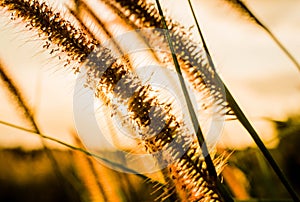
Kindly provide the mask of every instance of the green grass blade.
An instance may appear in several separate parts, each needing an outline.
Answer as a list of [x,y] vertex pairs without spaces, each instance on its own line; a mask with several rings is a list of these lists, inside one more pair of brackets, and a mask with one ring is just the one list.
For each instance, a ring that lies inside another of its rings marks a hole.
[[[55,138],[45,135],[41,133],[37,133],[36,131],[29,129],[10,123],[0,120],[0,124],[1,124],[20,130],[36,135],[37,135],[42,138],[56,143],[64,146],[72,150],[81,152],[88,156],[94,157],[99,159],[111,165],[128,172],[133,173],[137,176],[141,178],[146,182],[153,184],[153,186],[158,186],[165,190],[168,190],[167,186],[164,184],[158,181],[152,179],[132,169],[125,167],[121,164],[113,162],[96,154],[92,153],[88,151],[83,148],[77,147],[67,143]],[[178,196],[174,193],[170,193],[169,199],[173,201],[176,201],[177,197]]]
[[158,7],[159,12],[162,18],[163,25],[165,30],[165,35],[169,44],[170,49],[174,63],[181,86],[189,111],[191,120],[192,120],[193,126],[197,136],[200,146],[203,147],[203,154],[208,156],[209,162],[207,162],[209,167],[209,171],[211,175],[216,177],[217,175],[215,170],[211,159],[209,154],[208,153],[207,147],[205,142],[204,137],[199,124],[197,116],[194,109],[184,81],[180,67],[171,41],[171,37],[167,29],[168,29],[166,24],[160,4],[158,0],[156,0]]
[[261,22],[256,16],[247,6],[242,0],[225,0],[225,2],[232,4],[239,10],[244,14],[254,21],[257,25],[261,27],[270,37],[278,46],[284,53],[292,62],[297,68],[300,72],[300,65],[299,63],[295,58],[280,41],[271,31],[268,27]]
[[185,84],[177,57],[172,43],[170,34],[167,26],[161,6],[159,2],[159,0],[156,0],[156,4],[158,8],[160,15],[162,19],[163,26],[165,30],[165,34],[172,56],[173,60],[181,86],[182,90],[184,94],[185,100],[188,107],[190,117],[192,121],[194,129],[195,130],[198,141],[203,153],[208,170],[209,174],[214,178],[217,183],[216,185],[221,194],[221,197],[226,201],[233,201],[232,197],[229,194],[225,189],[222,184],[219,180],[213,163],[210,155],[208,151],[207,147],[201,128],[196,114],[189,95]]
[[[251,136],[254,141],[263,154],[266,159],[269,163],[276,174],[279,178],[282,183],[285,187],[294,201],[300,201],[299,197],[296,192],[293,188],[280,168],[268,150],[251,124],[243,112],[240,108],[228,89],[225,85],[224,86],[226,93],[227,99],[237,118]],[[220,77],[217,75],[215,77],[221,81]]]
[[60,140],[46,135],[41,133],[37,133],[35,130],[29,129],[10,123],[0,120],[0,124],[4,125],[20,130],[33,134],[37,135],[42,138],[57,143],[66,147],[70,149],[75,151],[79,151],[89,156],[91,156],[99,159],[111,165],[119,168],[131,173],[133,173],[138,176],[145,180],[149,180],[150,182],[159,184],[160,186],[165,187],[165,185],[157,181],[155,181],[144,175],[139,173],[136,171],[132,169],[125,167],[121,164],[116,163],[102,157],[96,154],[92,153],[88,151],[83,148],[77,147],[67,143]]
[[[234,112],[237,118],[244,127],[248,132],[271,166],[274,171],[281,181],[293,199],[295,201],[299,201],[299,196],[298,198],[297,194],[293,188],[290,184],[287,179],[270,153],[249,121],[231,94],[229,90],[223,82],[217,73],[216,72],[216,77],[217,83],[218,83],[224,86],[225,91],[227,100],[230,106]],[[208,49],[206,44],[199,24],[192,5],[190,0],[188,0],[190,8],[194,17],[199,34],[200,34],[203,45],[209,60],[213,66],[214,70],[215,69],[214,64],[212,60]]]

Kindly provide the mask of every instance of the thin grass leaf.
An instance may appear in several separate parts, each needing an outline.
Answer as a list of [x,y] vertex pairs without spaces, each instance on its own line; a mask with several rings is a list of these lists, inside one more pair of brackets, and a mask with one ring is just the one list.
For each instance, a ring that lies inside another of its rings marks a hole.
[[210,177],[212,177],[212,182],[210,183],[216,183],[217,185],[217,189],[219,190],[214,190],[218,196],[219,198],[214,200],[229,201],[234,201],[228,193],[224,191],[220,182],[219,181],[214,165],[209,153],[207,147],[201,128],[196,114],[187,90],[178,61],[175,52],[172,41],[164,16],[159,0],[156,0],[156,4],[158,8],[160,16],[161,16],[161,22],[163,23],[163,27],[165,30],[165,35],[167,39],[172,55],[172,56],[174,63],[180,82],[182,90],[184,94],[187,106],[188,106],[190,118],[191,118],[196,135],[203,154],[205,159],[205,161]]
[[[263,154],[264,156],[270,164],[273,169],[291,196],[295,201],[299,201],[299,196],[298,198],[297,194],[293,188],[290,184],[285,176],[279,167],[266,147],[253,127],[248,120],[243,112],[240,108],[231,94],[229,90],[225,85],[217,73],[216,75],[216,79],[223,85],[224,85],[225,90],[227,99],[229,104],[233,110],[237,118],[251,136],[254,141]],[[206,48],[208,57],[211,58],[210,54],[205,41],[196,16],[193,7],[191,3],[191,0],[188,0],[189,4],[191,10],[196,23],[199,34],[201,36],[202,42]],[[214,62],[210,59],[212,65],[214,66]]]
[[[36,135],[37,135],[42,138],[56,143],[64,146],[70,149],[77,151],[79,151],[89,156],[95,157],[111,165],[125,170],[126,171],[133,173],[136,173],[136,175],[142,178],[142,179],[152,181],[151,179],[149,180],[150,179],[146,176],[142,174],[140,174],[135,171],[120,164],[112,162],[109,160],[101,157],[96,154],[90,152],[83,148],[72,145],[58,139],[54,138],[50,136],[45,135],[41,133],[37,133],[35,130],[29,129],[10,123],[0,120],[0,124],[1,124],[23,131]],[[164,185],[157,181],[153,182],[162,185],[160,186],[164,186]]]
[[[203,94],[203,110],[206,110],[212,107],[216,108],[220,114],[234,115],[233,111],[231,110],[226,101],[226,97],[223,91],[222,86],[217,83],[214,78],[215,70],[209,63],[202,48],[199,47],[199,43],[195,43],[191,38],[189,33],[182,25],[168,17],[165,18],[168,29],[169,28],[171,37],[174,44],[174,50],[181,64],[182,69],[186,74],[196,90]],[[135,0],[111,0],[108,4],[107,0],[102,0],[110,6],[117,14],[121,13],[120,17],[124,17],[124,20],[129,20],[135,27],[140,29],[147,28],[152,28],[152,34],[140,32],[141,35],[147,40],[151,47],[156,47],[155,42],[164,36],[163,31],[159,31],[159,29],[163,29],[159,13],[153,4],[149,3],[145,0],[133,1]],[[164,38],[164,43],[160,45],[168,48],[168,43]]]
[[[8,91],[12,96],[13,100],[16,101],[17,105],[18,105],[20,110],[23,114],[24,120],[26,120],[36,133],[40,133],[40,130],[35,120],[30,108],[20,90],[13,80],[6,72],[4,66],[1,62],[1,59],[0,61],[0,80],[2,80],[3,81],[5,86]],[[45,141],[41,137],[41,142],[44,150],[50,162],[56,176],[59,181],[63,186],[64,184],[64,178],[57,162],[53,154],[49,148],[48,147]]]
[[290,52],[281,42],[266,25],[262,23],[260,19],[251,11],[243,1],[239,0],[223,0],[223,1],[232,5],[236,9],[244,15],[248,17],[264,30],[269,36],[277,45],[283,52],[291,61],[297,68],[300,72],[300,65],[298,61],[296,59]]
[[[243,112],[238,105],[226,86],[225,87],[226,93],[228,101],[232,107],[232,108],[235,112],[237,118],[251,136],[254,141],[265,157],[278,177],[289,193],[293,200],[297,202],[300,201],[300,199],[298,195],[287,179],[285,175],[280,168],[268,150],[251,124]],[[217,78],[221,81],[220,77],[218,75]]]
[[[159,187],[168,191],[169,189],[166,185],[158,181],[154,180],[150,178],[145,175],[141,174],[134,170],[124,166],[124,165],[110,161],[111,160],[102,157],[96,154],[92,153],[88,151],[83,147],[78,147],[67,143],[58,139],[45,135],[41,133],[37,133],[36,131],[29,129],[10,123],[0,120],[0,124],[6,125],[7,126],[13,128],[30,133],[36,135],[37,135],[42,138],[56,143],[60,145],[62,145],[72,150],[81,152],[82,153],[88,155],[86,156],[94,157],[103,161],[107,163],[113,167],[116,167],[121,169],[130,173],[133,173],[148,183],[152,184],[154,188],[155,187]],[[169,199],[175,199],[170,201],[176,201],[177,198],[176,193],[171,193],[167,192],[169,193]]]

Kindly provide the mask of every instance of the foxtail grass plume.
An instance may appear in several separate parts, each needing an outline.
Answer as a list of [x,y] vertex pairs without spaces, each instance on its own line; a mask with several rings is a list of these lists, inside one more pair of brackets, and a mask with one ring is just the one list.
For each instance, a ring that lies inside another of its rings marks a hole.
[[[167,26],[170,31],[172,42],[177,56],[181,65],[182,70],[188,75],[189,79],[192,83],[195,89],[202,93],[203,93],[204,104],[203,109],[209,108],[213,106],[222,114],[234,115],[234,113],[226,100],[226,96],[222,84],[215,77],[215,69],[210,65],[203,48],[199,43],[194,42],[191,38],[191,34],[182,25],[168,17],[166,17]],[[126,20],[130,20],[134,29],[153,28],[149,30],[154,33],[140,32],[147,41],[151,47],[163,46],[162,49],[168,46],[166,39],[164,39],[163,26],[161,17],[157,9],[153,3],[145,0],[134,1],[132,0],[114,0],[110,1],[106,0],[101,0],[107,3],[111,8],[115,10],[118,15]],[[155,43],[157,41],[162,41],[157,38],[163,38],[163,43],[159,44]]]
[[[126,58],[115,58],[109,49],[90,39],[85,35],[83,31],[72,25],[69,21],[64,19],[58,12],[54,12],[46,3],[41,3],[36,0],[0,0],[0,7],[10,13],[17,18],[21,18],[25,24],[44,36],[46,41],[59,47],[58,51],[66,53],[72,62],[77,62],[83,65],[81,68],[85,68],[87,79],[87,85],[94,90],[96,97],[103,100],[114,99],[128,108],[128,117],[135,126],[141,137],[140,142],[148,153],[153,155],[159,164],[166,164],[168,178],[175,186],[169,188],[175,190],[183,201],[222,201],[215,179],[208,174],[207,167],[202,156],[201,148],[195,138],[193,133],[189,132],[184,123],[172,114],[172,107],[167,103],[160,102],[155,95],[156,93],[150,85],[144,85],[135,73],[129,68]],[[180,35],[181,29],[177,29],[170,21],[169,27],[176,33],[172,36],[181,39],[174,44],[178,47],[176,51],[180,51],[182,59],[187,61],[191,68],[198,64],[201,56],[196,52],[196,47],[187,39]],[[210,84],[210,91],[223,102],[220,94],[215,92],[217,87],[212,81],[206,83]],[[202,75],[213,80],[214,71],[206,66],[202,68],[211,73]],[[150,10],[150,14],[153,14],[159,19],[154,10]],[[215,161],[217,168],[221,161]],[[141,5],[139,0],[137,6]],[[154,8],[153,5],[149,9]],[[175,34],[179,31],[179,35]]]

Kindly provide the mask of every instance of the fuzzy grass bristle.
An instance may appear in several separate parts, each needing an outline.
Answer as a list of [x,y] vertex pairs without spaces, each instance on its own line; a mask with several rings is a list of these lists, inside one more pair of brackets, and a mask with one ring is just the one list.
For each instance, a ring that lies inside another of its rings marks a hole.
[[[154,157],[159,164],[171,166],[169,175],[178,177],[170,177],[171,180],[177,180],[184,182],[188,188],[188,195],[186,195],[186,200],[201,200],[204,194],[214,200],[219,198],[219,193],[215,185],[215,181],[214,177],[209,178],[207,168],[203,162],[201,149],[195,139],[195,135],[186,128],[185,124],[174,115],[169,104],[160,102],[157,98],[156,93],[150,85],[144,85],[137,75],[135,74],[129,66],[126,58],[117,58],[112,54],[111,50],[101,45],[91,42],[81,30],[75,28],[70,22],[66,20],[58,13],[54,13],[46,3],[40,3],[35,0],[0,0],[0,6],[5,8],[9,11],[13,12],[15,17],[22,18],[25,23],[35,29],[40,33],[47,37],[48,42],[55,44],[73,60],[79,62],[86,71],[86,80],[88,86],[92,88],[96,96],[107,103],[113,99],[127,107],[130,121],[136,126],[137,131],[141,137],[140,144],[144,146],[146,151]],[[176,41],[177,51],[183,46],[187,45],[186,51],[191,51],[194,58],[198,54],[191,50],[194,46]],[[181,58],[188,57],[189,61],[195,61],[197,60],[183,54]],[[178,37],[183,40],[181,36],[174,34],[175,40]],[[177,29],[171,26],[175,25],[170,24],[173,31]],[[105,95],[111,94],[112,98]],[[138,3],[137,6],[145,6]]]
[[[172,42],[183,71],[188,75],[190,81],[192,82],[195,89],[204,94],[203,99],[207,99],[207,103],[212,103],[212,105],[207,105],[207,107],[218,106],[218,112],[222,114],[233,115],[234,113],[229,105],[226,101],[226,96],[223,90],[223,85],[215,79],[215,71],[214,67],[210,66],[203,49],[200,44],[194,42],[191,38],[191,33],[177,22],[167,17],[166,20],[167,26],[170,31]],[[159,45],[164,51],[164,47],[168,47],[166,39],[164,39],[163,27],[161,18],[154,4],[144,0],[135,1],[131,0],[126,1],[122,0],[114,0],[109,2],[105,0],[117,13],[122,13],[121,17],[128,19],[134,25],[134,29],[152,28],[150,32],[152,31],[151,34],[141,31],[139,32],[151,47],[158,47],[154,44],[159,38],[163,38],[163,43]]]
[[4,7],[8,11],[12,13],[12,16],[23,19],[27,27],[35,28],[39,33],[44,35],[50,43],[54,43],[60,48],[62,52],[67,52],[69,57],[74,60],[80,61],[80,62],[84,61],[88,54],[94,49],[95,45],[91,42],[90,42],[82,31],[75,28],[70,22],[65,20],[61,17],[60,13],[54,12],[52,10],[45,2],[41,3],[35,0],[0,0],[0,7]]

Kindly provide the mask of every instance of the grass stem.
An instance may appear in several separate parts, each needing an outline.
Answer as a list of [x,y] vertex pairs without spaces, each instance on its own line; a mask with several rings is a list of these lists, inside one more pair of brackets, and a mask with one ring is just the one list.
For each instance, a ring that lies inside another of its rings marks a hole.
[[195,130],[198,141],[203,153],[208,170],[209,174],[213,177],[220,192],[221,192],[221,196],[224,200],[229,202],[234,200],[232,198],[227,191],[226,193],[222,185],[219,181],[213,162],[209,153],[207,147],[201,128],[196,114],[186,87],[185,82],[183,78],[179,63],[172,43],[170,34],[167,26],[161,6],[159,2],[159,0],[156,0],[157,8],[158,6],[159,13],[162,19],[163,26],[165,30],[165,35],[167,39],[170,49],[174,63],[181,86],[182,90],[184,94],[185,100],[188,107],[190,117],[192,121],[194,129]]
[[[225,89],[227,101],[234,112],[237,118],[240,122],[245,128],[251,136],[254,141],[263,154],[266,159],[269,163],[274,171],[293,199],[295,201],[299,201],[299,196],[298,198],[297,194],[293,188],[290,184],[287,179],[270,153],[249,121],[231,94],[229,90],[225,85],[217,73],[216,74],[216,79],[219,83],[223,85]],[[212,60],[208,49],[201,30],[191,2],[191,0],[188,0],[190,8],[192,12],[199,33],[201,37],[202,42],[209,60],[214,69],[215,69],[214,64]]]

